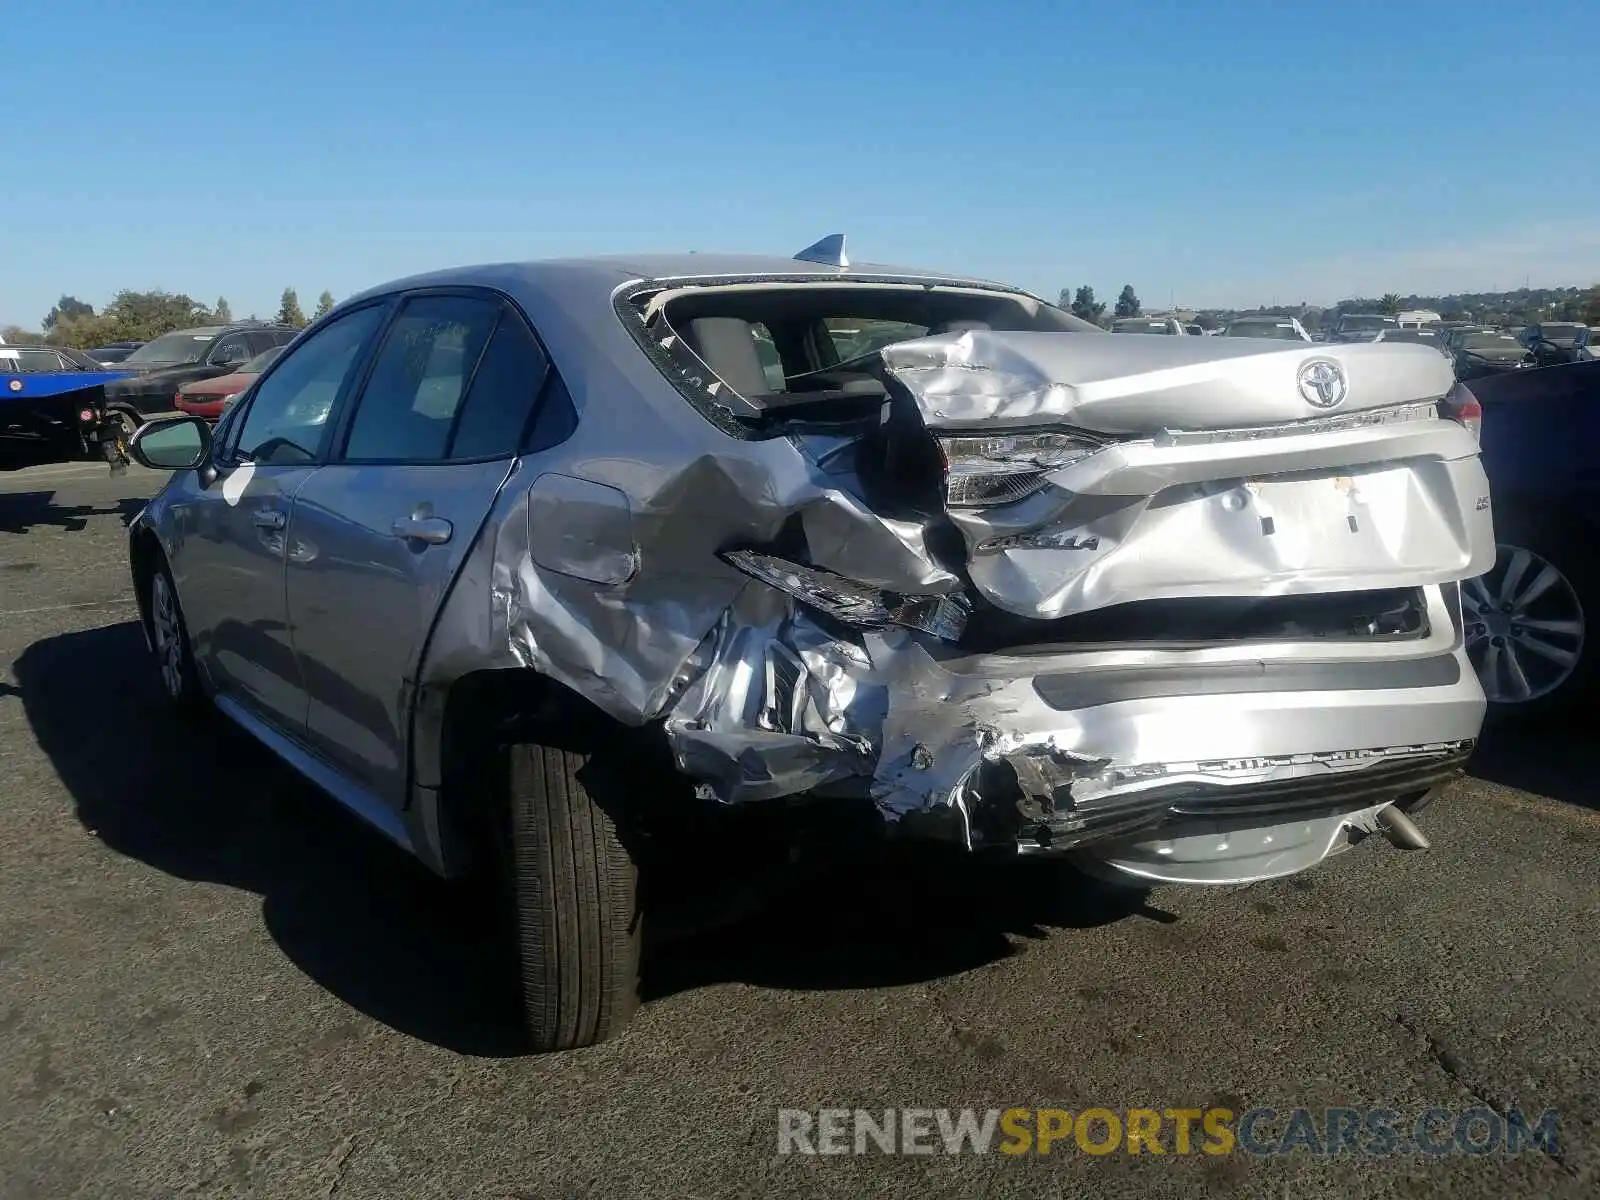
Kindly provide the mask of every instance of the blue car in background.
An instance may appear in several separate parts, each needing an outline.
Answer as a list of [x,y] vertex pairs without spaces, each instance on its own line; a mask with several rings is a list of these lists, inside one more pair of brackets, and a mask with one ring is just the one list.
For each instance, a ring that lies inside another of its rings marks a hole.
[[126,468],[128,442],[141,420],[135,408],[107,401],[105,385],[131,372],[104,366],[78,351],[59,347],[0,344],[0,471],[50,463],[103,460],[117,473]]

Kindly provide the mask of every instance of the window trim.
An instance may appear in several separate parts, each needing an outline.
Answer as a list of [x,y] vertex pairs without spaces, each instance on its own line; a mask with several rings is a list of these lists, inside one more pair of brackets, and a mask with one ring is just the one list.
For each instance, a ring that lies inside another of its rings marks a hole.
[[[340,400],[342,411],[336,410],[337,428],[327,448],[327,463],[354,466],[401,466],[422,468],[490,463],[524,457],[524,448],[551,393],[551,380],[559,375],[558,366],[534,326],[511,296],[493,287],[470,285],[431,285],[385,295],[393,307],[366,359],[357,387]],[[344,453],[352,426],[377,359],[396,320],[410,301],[435,297],[456,297],[494,303],[498,309],[496,320],[466,382],[451,425],[446,447],[452,444],[472,386],[494,336],[507,319],[516,320],[544,358],[547,367],[543,381],[532,398],[528,414],[519,432],[516,447],[509,453],[430,459],[402,458],[348,458]]]
[[[292,466],[298,469],[325,465],[330,461],[331,435],[341,421],[341,412],[348,404],[349,396],[363,389],[371,368],[375,347],[381,344],[393,319],[396,298],[392,294],[373,297],[370,301],[329,314],[299,333],[307,340],[335,322],[373,308],[384,310],[369,343],[362,350],[351,382],[336,395],[313,456],[300,464],[256,464],[260,466]],[[286,342],[284,351],[249,385],[247,401],[229,434],[229,441],[214,458],[217,465],[232,468],[241,465],[238,443],[263,384],[291,357]]]

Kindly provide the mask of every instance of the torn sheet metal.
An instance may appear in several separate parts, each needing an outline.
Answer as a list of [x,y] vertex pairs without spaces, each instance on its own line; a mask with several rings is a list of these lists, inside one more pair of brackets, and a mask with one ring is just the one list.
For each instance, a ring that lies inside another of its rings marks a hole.
[[[572,438],[511,474],[486,528],[487,552],[473,554],[438,626],[423,675],[421,711],[436,714],[451,680],[470,667],[525,667],[566,686],[627,725],[660,724],[680,769],[706,795],[730,804],[822,792],[859,795],[894,826],[926,825],[971,847],[996,842],[1021,803],[1043,810],[1063,833],[1113,836],[1134,818],[1147,779],[1213,760],[1457,742],[1476,735],[1484,704],[1470,669],[1444,682],[1236,693],[1220,672],[1214,685],[1196,684],[1194,651],[1057,644],[1043,631],[1011,653],[970,653],[956,624],[861,620],[883,591],[942,612],[985,602],[1026,622],[1153,598],[1251,597],[1401,586],[1426,589],[1430,625],[1402,646],[1317,645],[1318,662],[1460,655],[1458,638],[1439,585],[1483,570],[1494,553],[1483,479],[1470,433],[1438,417],[1431,400],[1448,387],[1448,365],[1430,349],[1406,346],[1296,347],[1215,340],[978,332],[905,342],[882,352],[892,404],[911,404],[915,419],[895,436],[987,438],[998,427],[1092,434],[1082,455],[1060,440],[1009,444],[1006,472],[1041,475],[1038,487],[1005,503],[883,504],[866,430],[809,426],[745,441],[711,426],[644,358],[561,368],[583,420]],[[1085,680],[1135,667],[1155,673],[1146,689],[1057,705],[1047,679]],[[1350,384],[1336,413],[1309,406],[1296,382],[1300,366],[1318,355],[1338,361]],[[1304,645],[1239,642],[1199,654],[1217,667],[1304,656]],[[773,573],[787,560],[810,579],[843,580],[831,617]],[[419,784],[436,787],[438,767],[419,717]]]

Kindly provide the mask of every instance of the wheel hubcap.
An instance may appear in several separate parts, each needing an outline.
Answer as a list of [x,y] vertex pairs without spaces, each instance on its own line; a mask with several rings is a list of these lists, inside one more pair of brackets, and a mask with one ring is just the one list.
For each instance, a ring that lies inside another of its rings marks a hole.
[[1559,569],[1536,553],[1518,546],[1500,545],[1494,569],[1462,586],[1467,651],[1489,701],[1501,704],[1521,704],[1546,696],[1565,684],[1576,668],[1584,647],[1585,623],[1583,608],[1575,589]]
[[170,697],[180,698],[183,688],[182,661],[182,645],[175,599],[164,575],[157,574],[152,582],[151,597],[153,639],[157,661],[164,687]]

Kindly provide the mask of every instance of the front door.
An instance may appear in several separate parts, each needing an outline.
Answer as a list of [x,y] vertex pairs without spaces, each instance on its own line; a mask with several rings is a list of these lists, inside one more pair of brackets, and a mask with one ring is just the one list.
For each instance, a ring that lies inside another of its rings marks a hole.
[[353,380],[365,350],[385,317],[383,305],[355,310],[326,327],[263,375],[246,408],[221,432],[215,460],[219,475],[208,488],[187,500],[177,522],[184,533],[172,563],[199,665],[217,689],[290,735],[303,738],[306,700],[290,636],[285,599],[285,565],[306,555],[308,546],[292,529],[293,501],[322,459],[334,402]]
[[409,779],[410,705],[416,673],[441,603],[512,469],[547,366],[542,352],[519,316],[492,295],[437,291],[408,297],[385,334],[360,397],[342,418],[332,459],[305,483],[296,496],[292,530],[317,547],[315,559],[287,564],[287,599],[296,652],[308,697],[307,733],[310,746],[375,796],[397,808],[404,806]]

